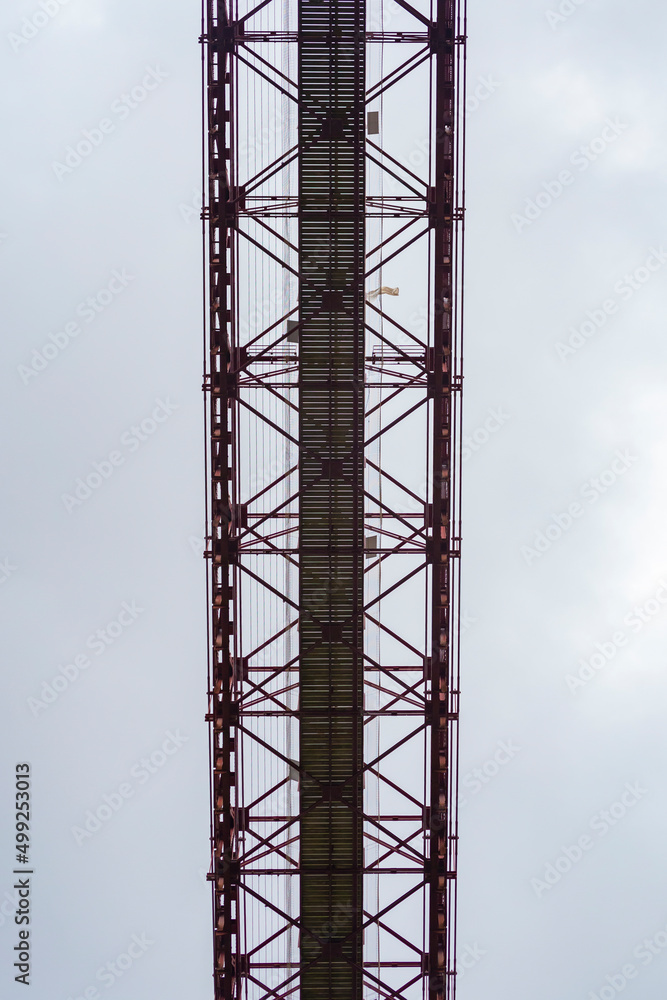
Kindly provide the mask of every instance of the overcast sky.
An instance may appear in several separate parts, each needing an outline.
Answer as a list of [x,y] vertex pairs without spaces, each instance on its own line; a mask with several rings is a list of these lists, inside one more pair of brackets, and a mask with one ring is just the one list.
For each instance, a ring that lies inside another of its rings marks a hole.
[[[664,6],[653,0],[568,2],[471,0],[469,14],[466,280],[464,562],[459,944],[460,1000],[611,999],[659,1000],[667,977],[666,756],[667,449],[664,339],[667,273]],[[199,4],[119,0],[9,0],[0,11],[3,141],[0,241],[3,283],[0,578],[3,668],[0,873],[0,974],[3,996],[23,995],[13,980],[14,767],[27,760],[32,766],[33,993],[35,1000],[74,1000],[93,987],[117,1000],[211,996],[209,891],[201,875],[208,862],[204,575],[198,540],[202,533],[200,134]],[[85,816],[106,803],[110,818],[86,837]],[[403,156],[419,153],[414,133],[405,130]],[[79,161],[66,151],[85,138],[91,151]],[[383,278],[409,288],[409,273]],[[98,476],[89,494],[76,482]]]

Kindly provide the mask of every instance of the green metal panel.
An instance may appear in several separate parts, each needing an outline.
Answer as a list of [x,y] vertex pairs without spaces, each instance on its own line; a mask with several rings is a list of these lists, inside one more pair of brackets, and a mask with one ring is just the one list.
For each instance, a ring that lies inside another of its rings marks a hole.
[[356,1000],[362,996],[362,844],[363,676],[363,515],[364,107],[365,3],[299,0],[300,288],[300,687],[301,843],[300,847],[301,997],[305,1000]]

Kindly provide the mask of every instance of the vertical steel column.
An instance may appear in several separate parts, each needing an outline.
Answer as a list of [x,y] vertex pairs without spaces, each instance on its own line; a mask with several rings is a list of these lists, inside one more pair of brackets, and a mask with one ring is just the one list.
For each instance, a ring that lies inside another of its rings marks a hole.
[[300,873],[301,997],[305,1000],[357,1000],[362,994],[363,778],[363,454],[365,175],[364,167],[365,3],[352,0],[299,0],[299,71],[300,423],[300,771],[301,854]]
[[[359,1000],[363,997],[453,1000],[455,983],[455,947],[458,517],[461,298],[462,134],[459,130],[465,0],[398,2],[411,30],[366,32],[365,2],[297,0],[298,30],[275,31],[277,0],[254,0],[230,17],[225,0],[205,0],[207,154],[208,292],[207,399],[211,661],[208,720],[211,728],[211,831],[216,1000]],[[420,116],[431,124],[430,168],[411,168],[391,153],[393,137],[365,139],[365,105],[396,95],[397,113],[412,114],[395,83],[426,66],[433,84],[431,106],[425,81]],[[412,246],[428,242],[430,267],[420,278],[429,318],[425,335],[401,325],[389,301],[370,294],[377,272],[410,274]],[[246,116],[275,91],[298,106],[298,148],[256,133],[249,153]],[[424,505],[398,463],[408,427],[429,435],[419,464],[434,490]],[[404,46],[387,73],[366,81],[365,44]],[[279,287],[283,268],[295,279],[291,296],[278,307],[266,302],[266,288]],[[271,462],[280,433],[299,454],[298,469]],[[364,438],[364,386],[378,393],[376,427]],[[298,80],[292,79],[274,45],[298,47]],[[298,191],[270,180],[295,161],[298,165]],[[388,642],[364,652],[364,617]],[[299,574],[298,606],[280,587],[286,572]],[[376,247],[364,230],[372,217],[387,220]],[[261,322],[252,330],[246,325],[255,281]],[[427,623],[417,639],[413,611],[428,597]],[[364,756],[364,723],[378,727],[378,745]],[[298,397],[298,439],[285,411]],[[378,581],[378,592],[364,598],[364,576]],[[285,642],[299,627],[298,657]],[[377,191],[375,167],[392,180]],[[364,876],[379,887],[363,899]],[[364,564],[364,516],[371,533]],[[298,752],[288,734],[298,725]],[[299,955],[290,943],[298,931]]]
[[204,390],[209,394],[208,425],[210,434],[209,455],[209,518],[206,556],[210,559],[209,595],[211,604],[209,611],[212,646],[208,720],[210,729],[211,775],[211,831],[214,933],[215,995],[218,1000],[230,1000],[237,995],[237,942],[238,866],[233,853],[235,797],[234,756],[236,741],[235,683],[231,642],[232,637],[233,579],[229,573],[234,561],[230,494],[232,475],[230,455],[232,409],[235,381],[230,369],[232,263],[229,234],[235,223],[235,212],[230,196],[228,164],[231,103],[228,64],[235,43],[224,0],[206,0],[206,88],[208,136],[207,205],[202,217],[208,221],[209,352]]
[[433,229],[434,281],[433,462],[432,576],[431,737],[429,913],[429,995],[437,1000],[450,995],[447,979],[449,921],[454,918],[449,906],[449,865],[449,810],[454,806],[450,792],[450,771],[452,756],[450,720],[454,714],[450,686],[451,666],[452,540],[452,329],[454,226],[454,168],[456,112],[455,73],[455,35],[457,7],[455,0],[437,0],[437,18],[431,29],[431,50],[435,60],[435,112],[434,116],[435,184],[431,191],[431,225]]

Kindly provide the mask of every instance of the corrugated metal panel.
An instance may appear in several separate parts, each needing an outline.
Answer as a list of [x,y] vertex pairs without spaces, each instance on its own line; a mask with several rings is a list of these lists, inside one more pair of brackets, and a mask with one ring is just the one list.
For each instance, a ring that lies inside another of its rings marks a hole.
[[363,589],[363,359],[365,3],[300,0],[300,318],[303,323],[300,339],[300,542],[301,878],[301,997],[305,1000],[351,1000],[362,996],[362,781],[360,771],[363,755],[362,617]]

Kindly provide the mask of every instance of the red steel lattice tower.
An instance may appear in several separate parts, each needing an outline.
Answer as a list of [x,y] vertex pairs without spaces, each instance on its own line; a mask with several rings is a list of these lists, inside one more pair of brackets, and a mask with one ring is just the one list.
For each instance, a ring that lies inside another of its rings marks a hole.
[[322,0],[206,0],[203,11],[204,91],[207,179],[204,211],[208,313],[204,384],[208,440],[207,550],[210,641],[211,851],[215,1000],[303,997],[307,1000],[454,998],[455,984],[459,566],[465,1]]

